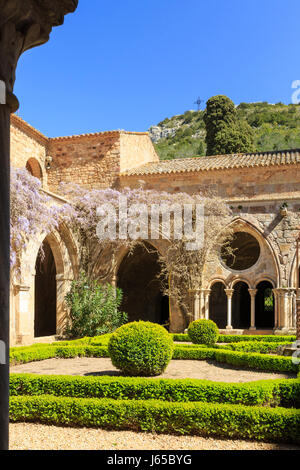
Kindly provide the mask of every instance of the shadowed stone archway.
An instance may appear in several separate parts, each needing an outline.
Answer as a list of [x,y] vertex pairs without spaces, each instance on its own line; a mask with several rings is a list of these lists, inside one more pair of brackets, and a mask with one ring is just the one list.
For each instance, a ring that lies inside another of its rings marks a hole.
[[269,329],[274,328],[275,322],[275,303],[273,291],[273,286],[270,282],[266,281],[262,281],[256,286],[257,291],[255,301],[255,310],[256,328],[265,329]]
[[242,281],[238,281],[234,286],[234,291],[232,299],[232,325],[234,329],[248,329],[251,324],[251,298],[249,292],[249,288],[247,284]]
[[218,327],[222,329],[226,328],[227,322],[227,298],[225,290],[225,285],[221,282],[217,282],[212,285],[211,290],[209,301],[209,318],[216,323]]
[[45,240],[43,244],[43,251],[39,250],[35,268],[36,272],[35,279],[35,297],[34,320],[34,336],[39,337],[55,335],[56,333],[57,317],[57,306],[56,269],[55,260],[49,243]]
[[146,249],[142,246],[137,246],[132,253],[128,253],[124,258],[119,267],[117,285],[123,290],[123,299],[121,309],[128,314],[128,321],[136,321],[140,320],[153,322],[168,326],[169,322],[169,298],[161,293],[161,283],[157,276],[160,270],[157,251],[151,245],[146,245]]

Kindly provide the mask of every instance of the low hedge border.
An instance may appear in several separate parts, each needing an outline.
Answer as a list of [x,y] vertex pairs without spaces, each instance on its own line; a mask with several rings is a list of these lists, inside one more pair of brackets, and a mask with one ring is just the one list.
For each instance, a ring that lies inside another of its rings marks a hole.
[[[230,364],[239,367],[243,367],[274,372],[284,372],[297,373],[299,369],[298,365],[293,364],[291,357],[280,356],[246,352],[234,351],[224,349],[210,348],[204,347],[200,345],[176,345],[173,355],[173,359],[190,360],[216,360],[217,362]],[[16,364],[44,360],[44,359],[55,358],[94,357],[109,357],[107,346],[76,345],[78,346],[63,346],[35,348],[29,348],[26,350],[15,351],[11,353],[11,363]]]
[[177,402],[192,402],[199,401],[209,403],[219,403],[267,406],[278,406],[294,408],[300,408],[300,379],[269,380],[245,383],[227,383],[193,379],[158,379],[119,377],[96,377],[64,376],[51,376],[31,374],[11,374],[10,381],[10,396],[27,395],[32,396],[45,395],[63,396],[77,398],[104,398],[128,400],[128,399],[143,400],[153,399]]
[[11,351],[10,356],[10,361],[12,365],[25,363],[43,360],[53,358],[63,358],[86,357],[109,357],[107,346],[92,346],[81,344],[83,345],[79,345],[69,346],[70,345],[62,346],[54,346],[56,347],[50,345],[46,347],[37,348],[35,347],[30,347],[26,349]]
[[195,402],[191,403],[176,403],[153,400],[142,401],[56,397],[47,396],[13,396],[10,400],[10,418],[12,422],[38,422],[43,424],[92,427],[99,427],[107,429],[143,431],[162,433],[188,435],[214,436],[231,438],[263,440],[275,442],[300,442],[300,410],[282,408],[250,407],[239,405],[217,404]]
[[[276,353],[279,346],[290,344],[290,342],[263,342],[259,341],[257,342],[253,341],[249,342],[242,342],[223,344],[215,344],[208,347],[214,349],[230,350],[234,351],[251,352],[257,352],[263,354]],[[199,344],[195,345],[196,344],[185,343],[183,342],[175,345],[179,348],[187,348],[189,349],[197,347],[198,348],[206,348],[209,346]]]
[[277,352],[279,346],[283,346],[292,343],[288,342],[273,342],[251,341],[246,341],[244,342],[240,342],[224,344],[218,344],[214,345],[215,348],[220,349],[227,349],[235,351],[252,352],[257,352],[262,354],[275,353]]
[[235,351],[213,348],[194,347],[192,346],[188,347],[179,345],[174,349],[173,359],[198,360],[216,360],[217,362],[224,363],[239,367],[245,367],[253,369],[263,370],[273,372],[286,372],[297,373],[299,370],[299,366],[293,363],[291,357],[287,357],[281,356]]
[[[229,343],[244,342],[248,341],[250,342],[254,341],[271,342],[288,342],[286,343],[292,342],[296,340],[296,336],[286,335],[233,335],[227,334],[229,335],[224,335],[220,334],[218,339],[218,343]],[[174,342],[191,342],[191,340],[187,334],[172,334]]]

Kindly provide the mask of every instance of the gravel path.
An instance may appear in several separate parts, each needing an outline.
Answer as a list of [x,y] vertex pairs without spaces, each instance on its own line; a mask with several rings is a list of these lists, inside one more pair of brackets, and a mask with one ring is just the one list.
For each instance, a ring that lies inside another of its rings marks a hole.
[[106,431],[99,429],[77,428],[68,428],[25,423],[16,423],[10,425],[10,449],[13,450],[300,450],[300,447],[289,445],[264,443],[235,440],[222,440],[218,439],[189,436],[183,436],[161,435],[146,433],[137,433],[129,431]]
[[[274,373],[237,369],[232,366],[211,361],[172,360],[166,370],[159,378],[192,378],[226,382],[245,382],[268,379],[291,378],[296,378],[295,374]],[[113,366],[109,358],[73,358],[71,359],[51,359],[19,365],[11,367],[11,372],[20,373],[33,373],[49,375],[87,375],[101,376],[105,375],[118,376],[122,374]]]

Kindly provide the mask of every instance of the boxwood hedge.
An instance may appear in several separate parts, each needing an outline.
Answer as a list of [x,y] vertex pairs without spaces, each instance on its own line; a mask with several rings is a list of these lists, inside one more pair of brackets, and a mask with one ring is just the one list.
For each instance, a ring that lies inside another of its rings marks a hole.
[[[229,335],[224,335],[220,334],[218,339],[218,343],[232,343],[249,341],[250,342],[254,341],[271,342],[292,342],[296,340],[296,336],[288,335],[233,335],[227,334]],[[189,342],[191,341],[188,334],[172,334],[174,342]]]
[[267,406],[300,407],[300,379],[292,379],[268,380],[245,383],[232,383],[214,382],[206,380],[190,379],[157,379],[153,380],[146,378],[110,377],[54,376],[27,374],[11,374],[10,381],[10,396],[25,395],[47,395],[64,396],[80,398],[93,398],[130,399],[140,400],[153,399],[178,402],[192,402],[197,401],[215,403],[223,403]]
[[290,344],[290,342],[273,342],[251,341],[246,341],[244,342],[240,342],[224,344],[218,344],[213,346],[219,349],[228,349],[236,351],[251,352],[257,352],[262,354],[275,353],[277,352],[279,346]]
[[12,396],[10,400],[10,418],[12,422],[25,421],[57,425],[95,427],[110,429],[159,432],[160,433],[211,436],[231,438],[264,440],[276,442],[282,441],[300,443],[300,410],[281,408],[274,408],[238,405],[194,402],[187,403],[171,402],[156,400],[115,400],[107,399],[56,397],[45,395],[43,396]]

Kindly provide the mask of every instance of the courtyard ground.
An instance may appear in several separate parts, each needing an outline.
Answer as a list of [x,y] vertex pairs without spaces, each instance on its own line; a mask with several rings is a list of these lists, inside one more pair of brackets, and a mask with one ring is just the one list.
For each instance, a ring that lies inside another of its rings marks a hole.
[[237,440],[225,440],[192,436],[182,436],[162,435],[146,433],[126,431],[106,431],[101,429],[81,428],[72,428],[49,426],[37,424],[23,423],[10,424],[10,449],[13,450],[300,450],[300,447],[290,444],[279,444],[265,443]]
[[[249,382],[251,381],[286,378],[296,378],[296,374],[280,373],[275,373],[263,371],[255,371],[235,368],[231,365],[221,364],[214,361],[172,360],[166,370],[159,378],[165,378],[180,379],[184,378],[201,379],[223,382]],[[95,376],[120,376],[121,374],[112,364],[110,358],[73,358],[71,359],[51,359],[12,366],[10,370],[13,373],[34,373],[44,375],[72,375]]]

